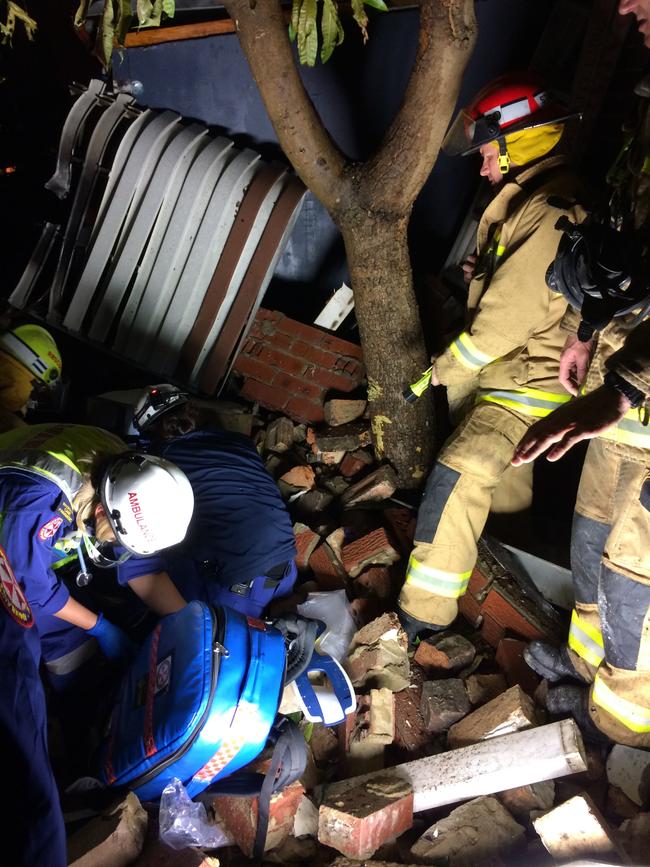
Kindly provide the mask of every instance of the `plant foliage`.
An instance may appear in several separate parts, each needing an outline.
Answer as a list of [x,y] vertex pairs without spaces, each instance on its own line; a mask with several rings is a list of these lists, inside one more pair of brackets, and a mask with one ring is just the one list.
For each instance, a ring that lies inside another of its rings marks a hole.
[[[115,48],[123,47],[126,35],[133,23],[139,27],[158,27],[165,18],[173,18],[175,11],[175,0],[137,0],[135,20],[132,13],[131,0],[104,0],[104,7],[97,39],[96,51],[103,65],[109,67],[112,53]],[[75,17],[75,26],[81,27],[85,20],[90,0],[80,0]]]
[[[330,58],[335,48],[343,42],[344,32],[339,15],[338,0],[293,0],[291,20],[289,27],[289,34],[292,41],[296,41],[300,63],[309,66],[314,66],[318,55],[318,49],[320,41],[320,59],[324,64]],[[382,0],[351,0],[352,14],[362,33],[364,44],[368,38],[367,28],[368,20],[365,6],[370,6],[381,11],[387,11],[386,3]]]

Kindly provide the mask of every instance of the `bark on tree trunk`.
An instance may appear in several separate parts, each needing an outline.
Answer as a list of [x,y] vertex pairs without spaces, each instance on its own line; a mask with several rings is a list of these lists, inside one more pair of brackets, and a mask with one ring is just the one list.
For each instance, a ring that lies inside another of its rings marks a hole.
[[[351,209],[340,221],[355,298],[355,306],[368,377],[368,395],[375,449],[379,459],[387,457],[398,470],[401,485],[406,488],[419,486],[428,470],[433,452],[433,419],[428,395],[415,404],[408,404],[402,396],[403,389],[430,363],[425,351],[417,305],[413,290],[407,237],[408,217],[398,219],[360,213]],[[365,347],[373,347],[377,351],[365,351]]]
[[327,208],[342,233],[345,242],[357,316],[368,375],[371,416],[377,454],[392,462],[404,487],[418,487],[430,466],[433,454],[433,404],[426,398],[411,406],[402,399],[402,390],[429,366],[413,288],[406,234],[413,203],[432,169],[458,93],[462,75],[477,36],[472,0],[421,0],[418,48],[403,102],[380,147],[365,164],[354,164],[346,160],[328,135],[299,78],[279,1],[224,0],[224,5],[236,25],[239,39],[280,144],[302,180]]

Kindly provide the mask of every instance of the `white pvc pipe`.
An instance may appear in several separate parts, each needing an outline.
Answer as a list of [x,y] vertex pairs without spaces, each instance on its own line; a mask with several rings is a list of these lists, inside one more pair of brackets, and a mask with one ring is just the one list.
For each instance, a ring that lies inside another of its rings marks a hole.
[[[517,787],[585,771],[587,766],[581,734],[575,722],[571,719],[561,721],[492,739],[458,749],[395,766],[388,771],[410,782],[414,792],[414,813]],[[386,772],[382,770],[321,787],[319,792],[329,800],[349,788]]]

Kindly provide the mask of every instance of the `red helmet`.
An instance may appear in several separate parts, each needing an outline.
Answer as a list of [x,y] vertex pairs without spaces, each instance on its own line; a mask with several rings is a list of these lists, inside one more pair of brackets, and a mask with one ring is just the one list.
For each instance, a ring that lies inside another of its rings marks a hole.
[[443,152],[449,155],[466,155],[476,151],[484,144],[493,141],[499,142],[500,148],[506,135],[523,130],[546,125],[561,123],[580,114],[570,113],[567,108],[552,100],[543,83],[533,74],[525,72],[505,75],[485,86],[468,106],[460,110],[447,133],[442,145]]

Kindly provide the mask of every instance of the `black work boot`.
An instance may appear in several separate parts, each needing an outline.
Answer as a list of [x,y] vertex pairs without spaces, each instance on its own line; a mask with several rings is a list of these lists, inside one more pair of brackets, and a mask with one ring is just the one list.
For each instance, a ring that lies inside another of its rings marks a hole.
[[416,619],[402,609],[397,606],[397,612],[400,622],[408,637],[409,646],[414,646],[418,639],[423,640],[436,633],[443,631],[449,627],[441,626]]
[[523,655],[526,662],[533,670],[550,682],[555,682],[565,678],[571,678],[584,684],[589,682],[582,675],[577,672],[572,663],[566,645],[557,648],[547,642],[534,640],[525,648]]
[[547,710],[554,715],[561,716],[571,715],[577,723],[585,739],[602,744],[608,744],[612,741],[596,727],[589,714],[588,708],[589,696],[589,688],[573,685],[562,685],[549,690],[545,702]]

